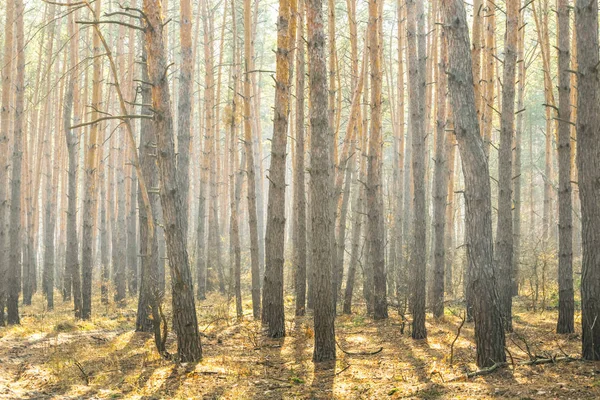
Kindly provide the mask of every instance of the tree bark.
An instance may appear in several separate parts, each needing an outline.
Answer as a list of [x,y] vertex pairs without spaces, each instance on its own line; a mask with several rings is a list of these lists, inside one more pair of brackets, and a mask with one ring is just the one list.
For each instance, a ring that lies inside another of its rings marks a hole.
[[381,17],[379,0],[369,0],[369,57],[371,65],[371,97],[370,101],[371,113],[367,179],[368,236],[371,261],[373,267],[374,319],[387,319],[387,305],[385,269],[383,201],[382,187],[383,183],[382,170],[382,150],[383,142],[382,137],[381,108],[382,80],[380,50],[381,43],[378,31],[378,22]]
[[512,150],[514,134],[515,110],[515,87],[517,52],[517,45],[519,29],[518,23],[520,4],[520,0],[513,0],[507,3],[507,14],[503,70],[502,103],[500,141],[498,156],[499,189],[498,198],[498,218],[495,251],[495,261],[498,274],[498,288],[500,300],[500,305],[504,326],[507,331],[512,331],[512,284],[511,280],[513,264],[512,188]]
[[505,361],[505,338],[500,311],[498,307],[498,298],[493,260],[492,227],[489,170],[477,119],[472,78],[473,77],[466,14],[463,2],[459,0],[442,0],[443,22],[447,35],[449,56],[447,71],[450,100],[453,112],[455,133],[461,155],[465,185],[467,248],[472,278],[469,283],[472,287],[473,295],[473,313],[475,324],[475,339],[477,347],[477,365],[481,368],[488,367],[496,363]]
[[441,52],[440,61],[436,68],[436,97],[437,101],[436,118],[436,128],[434,172],[434,276],[432,299],[432,309],[434,317],[439,318],[444,315],[444,278],[446,258],[446,245],[445,240],[448,175],[447,162],[446,115],[446,109],[447,87],[445,71],[446,67],[447,51],[444,30],[440,28],[440,38]]
[[557,324],[557,333],[574,333],[574,299],[572,263],[573,257],[572,242],[573,238],[572,215],[571,166],[571,130],[570,121],[571,117],[570,88],[570,43],[569,20],[569,0],[558,0],[558,46],[559,102],[558,141],[559,183],[558,197],[559,201],[559,265],[558,269],[559,295],[559,312]]
[[296,240],[294,247],[295,279],[295,316],[305,316],[306,306],[307,272],[307,238],[306,215],[306,188],[305,165],[305,61],[305,43],[304,0],[298,0],[298,28],[296,34],[296,83],[295,87],[296,93],[296,140],[294,145],[296,153],[294,168],[294,196]]
[[181,64],[179,80],[178,114],[177,141],[177,175],[180,183],[181,197],[183,201],[183,224],[182,228],[186,236],[188,231],[189,187],[190,153],[191,134],[192,90],[192,80],[194,68],[194,61],[192,57],[192,4],[191,0],[180,0],[180,23],[179,27],[181,52]]
[[2,66],[2,90],[0,122],[0,326],[4,326],[4,312],[8,291],[8,280],[9,242],[8,237],[9,195],[7,190],[8,184],[9,149],[10,109],[10,102],[12,90],[12,75],[14,24],[15,3],[11,0],[7,0],[6,5],[6,18],[4,36],[4,50]]
[[15,109],[13,131],[13,143],[11,189],[10,218],[10,244],[8,269],[7,320],[8,324],[20,324],[20,320],[18,308],[19,296],[21,289],[21,245],[22,241],[21,234],[21,181],[23,150],[23,120],[25,80],[24,82],[25,62],[23,22],[24,6],[22,0],[15,0],[14,18],[15,17],[17,60],[14,89],[15,101]]
[[425,90],[425,70],[421,67],[422,59],[426,57],[424,47],[421,43],[424,39],[423,35],[424,13],[422,0],[407,0],[407,33],[409,76],[410,117],[411,129],[413,133],[412,142],[412,177],[414,187],[412,233],[411,260],[413,280],[411,284],[411,305],[413,317],[413,324],[412,335],[413,339],[423,339],[427,337],[425,325],[425,294],[426,252],[425,189],[425,134],[424,130]]
[[170,106],[170,97],[167,77],[168,69],[165,53],[163,34],[164,23],[162,15],[162,5],[160,0],[144,0],[143,3],[148,25],[145,32],[149,81],[152,85],[152,107],[155,113],[153,123],[157,138],[158,167],[160,180],[160,193],[171,276],[173,324],[177,337],[178,355],[181,362],[194,362],[202,359],[202,352],[195,308],[193,287],[188,258],[185,234],[182,229],[182,221],[183,215],[181,211],[183,204],[176,175],[173,124]]
[[253,148],[253,140],[251,106],[251,81],[250,72],[253,68],[253,53],[251,53],[251,4],[250,0],[244,0],[244,113],[244,137],[246,156],[247,191],[248,209],[248,217],[250,236],[251,269],[252,283],[252,297],[253,315],[255,319],[259,319],[261,315],[260,292],[259,245],[257,218],[257,206],[256,189],[255,166]]
[[582,302],[582,355],[585,360],[600,360],[600,325],[597,321],[600,315],[600,205],[598,201],[600,190],[598,184],[600,178],[600,83],[598,76],[599,55],[598,50],[598,2],[590,0],[577,0],[575,4],[575,24],[577,39],[578,64],[577,135],[577,156],[578,178],[582,218],[582,248],[583,252],[581,290]]
[[273,133],[271,149],[271,162],[269,170],[269,184],[265,246],[266,255],[262,305],[262,322],[268,325],[268,336],[276,338],[285,336],[285,322],[283,292],[283,272],[285,228],[285,197],[286,151],[289,119],[291,78],[290,74],[292,66],[291,54],[295,32],[295,16],[292,16],[292,9],[297,9],[296,0],[280,0],[277,28],[276,73],[276,85]]
[[336,359],[335,330],[335,311],[333,305],[332,280],[332,244],[333,216],[330,202],[333,194],[333,159],[331,154],[333,134],[328,121],[327,108],[327,71],[325,59],[325,37],[323,23],[323,7],[322,0],[307,0],[308,51],[310,95],[311,157],[311,205],[313,266],[312,270],[314,287],[314,319],[315,341],[313,356],[313,362],[330,361]]

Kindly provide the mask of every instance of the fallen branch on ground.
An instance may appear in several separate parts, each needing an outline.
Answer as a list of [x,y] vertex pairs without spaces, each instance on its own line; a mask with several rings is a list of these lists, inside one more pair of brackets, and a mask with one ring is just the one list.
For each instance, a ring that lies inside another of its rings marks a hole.
[[[467,373],[466,375],[462,375],[454,378],[449,381],[459,381],[467,379],[490,374],[499,369],[507,366],[510,364],[507,362],[494,363],[491,367],[490,367]],[[517,363],[516,365],[521,366],[528,366],[562,362],[580,361],[583,359],[565,356],[563,357],[539,358],[532,360],[525,361]]]
[[339,347],[342,352],[348,355],[375,355],[379,353],[383,350],[383,347],[381,347],[377,350],[369,352],[370,351],[358,352],[350,352],[346,350],[340,345],[338,341],[336,341],[337,346]]

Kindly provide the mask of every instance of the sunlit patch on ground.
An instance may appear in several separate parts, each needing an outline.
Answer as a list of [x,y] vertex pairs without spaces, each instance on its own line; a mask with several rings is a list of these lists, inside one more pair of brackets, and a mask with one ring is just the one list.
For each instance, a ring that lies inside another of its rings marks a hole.
[[[34,298],[34,306],[24,308],[23,326],[0,328],[0,399],[56,399],[79,398],[102,399],[116,398],[137,399],[383,399],[482,399],[499,397],[522,399],[551,399],[555,398],[600,399],[600,363],[578,362],[509,367],[491,375],[465,380],[464,373],[474,370],[473,324],[466,323],[454,344],[452,365],[450,365],[450,349],[460,323],[459,310],[438,321],[428,319],[428,340],[412,341],[409,323],[404,334],[400,333],[401,322],[393,311],[388,321],[376,322],[366,316],[359,306],[357,314],[337,317],[338,360],[334,364],[315,366],[312,361],[313,332],[311,316],[297,318],[293,316],[293,302],[288,301],[287,337],[275,340],[264,337],[260,322],[251,321],[251,303],[244,303],[245,316],[242,321],[235,320],[233,304],[218,295],[198,304],[199,327],[202,332],[204,359],[198,364],[180,364],[160,358],[154,350],[152,335],[134,332],[135,308],[134,298],[123,308],[95,304],[96,313],[90,322],[74,321],[70,304],[58,304],[55,312],[49,313],[35,306],[43,303],[41,298]],[[556,312],[534,313],[517,306],[515,310],[515,333],[507,336],[507,346],[516,364],[528,358],[525,344],[537,355],[559,356],[565,354],[577,356],[580,348],[580,334],[564,336],[554,334]],[[175,354],[175,339],[171,332],[167,343],[170,352]]]

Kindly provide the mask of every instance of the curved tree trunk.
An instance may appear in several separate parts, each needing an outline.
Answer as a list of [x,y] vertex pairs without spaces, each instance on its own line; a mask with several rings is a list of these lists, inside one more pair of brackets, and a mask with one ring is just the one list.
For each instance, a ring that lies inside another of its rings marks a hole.
[[498,298],[493,260],[493,246],[489,170],[483,142],[480,133],[474,97],[472,69],[468,30],[464,5],[461,0],[442,0],[443,21],[447,36],[449,57],[447,71],[450,100],[453,112],[455,133],[460,151],[465,182],[466,222],[467,247],[471,273],[470,284],[473,292],[473,313],[475,324],[475,339],[477,347],[477,365],[481,368],[505,361],[505,338],[501,315],[498,306]]
[[178,355],[181,362],[193,362],[202,359],[202,351],[195,307],[193,287],[189,265],[185,234],[182,229],[183,223],[181,209],[183,205],[176,175],[173,124],[170,106],[170,97],[167,76],[167,63],[164,49],[162,6],[160,0],[144,0],[143,4],[148,26],[145,33],[148,61],[149,80],[152,84],[152,106],[155,113],[154,122],[154,130],[157,136],[157,153],[160,182],[160,195],[164,220],[166,241],[171,275],[173,322],[174,329],[177,336]]

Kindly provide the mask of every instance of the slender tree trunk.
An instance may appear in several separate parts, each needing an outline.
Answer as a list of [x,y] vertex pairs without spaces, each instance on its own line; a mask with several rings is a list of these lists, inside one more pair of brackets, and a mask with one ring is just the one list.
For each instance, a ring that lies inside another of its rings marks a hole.
[[[78,257],[79,248],[78,244],[77,225],[77,191],[79,154],[79,146],[78,131],[70,128],[73,122],[76,123],[79,117],[76,112],[72,118],[72,109],[76,99],[78,90],[76,65],[77,67],[77,40],[72,40],[70,44],[70,55],[71,75],[64,102],[64,115],[69,122],[69,126],[65,122],[65,132],[69,157],[67,223],[67,239],[66,262],[69,277],[65,283],[72,294],[74,305],[75,318],[81,318],[82,301],[81,296],[81,278]],[[69,19],[69,36],[73,36],[77,29],[75,24],[74,17],[71,15]]]
[[515,112],[514,108],[515,98],[515,87],[517,52],[517,47],[519,28],[518,24],[520,4],[520,0],[514,0],[507,3],[507,14],[504,57],[504,61],[500,139],[498,156],[499,162],[498,170],[499,170],[498,218],[495,251],[495,261],[498,274],[498,289],[500,300],[500,307],[505,329],[510,332],[512,328],[512,284],[511,280],[513,264],[512,184],[512,150],[514,134]]
[[412,232],[413,236],[411,250],[412,279],[411,286],[411,305],[413,317],[412,338],[417,339],[424,339],[427,335],[425,324],[425,290],[426,247],[425,194],[425,150],[424,146],[425,138],[424,125],[425,95],[425,70],[420,68],[422,63],[421,59],[425,57],[423,45],[421,45],[424,16],[422,0],[407,0],[407,33],[409,76],[410,117],[411,129],[413,133],[412,142],[412,174],[414,187]]
[[187,237],[188,227],[189,190],[190,150],[191,137],[192,89],[192,80],[194,68],[194,61],[192,57],[192,4],[191,0],[180,0],[180,23],[179,27],[181,52],[181,64],[179,80],[179,84],[177,140],[178,144],[177,163],[177,175],[180,183],[181,196],[183,200],[183,230]]
[[476,110],[472,78],[472,68],[466,14],[463,2],[459,0],[442,0],[443,23],[447,34],[448,51],[449,55],[447,71],[450,100],[453,111],[455,132],[461,155],[465,184],[467,247],[472,278],[468,285],[473,285],[473,313],[475,324],[475,339],[477,347],[477,365],[481,368],[505,361],[505,338],[500,311],[498,307],[498,298],[493,260],[493,246],[489,170],[480,133]]
[[260,295],[259,245],[257,218],[257,208],[255,166],[253,148],[252,144],[253,140],[251,106],[251,83],[250,72],[253,68],[253,54],[251,54],[251,4],[250,0],[244,0],[244,91],[244,137],[247,163],[246,168],[247,180],[248,218],[250,233],[251,270],[252,280],[252,295],[253,315],[255,319],[259,319],[261,314]]
[[307,0],[308,51],[310,95],[311,157],[311,200],[313,267],[312,269],[315,299],[314,316],[315,343],[313,361],[320,362],[336,359],[335,330],[335,311],[333,305],[332,280],[332,242],[333,219],[331,203],[333,184],[333,159],[331,154],[333,134],[328,122],[327,109],[327,72],[325,58],[325,37],[323,25],[323,7],[322,0]]
[[286,153],[290,108],[290,93],[292,62],[291,55],[295,33],[295,16],[292,11],[297,9],[296,0],[280,0],[279,5],[276,63],[276,85],[273,134],[271,149],[271,162],[269,170],[269,184],[265,246],[265,269],[262,304],[262,322],[268,325],[268,336],[275,338],[285,336],[285,322],[283,292],[283,278],[285,223],[285,195]]
[[[92,249],[94,238],[93,230],[94,231],[97,208],[97,160],[98,146],[100,145],[99,134],[99,124],[92,124],[90,131],[89,149],[87,149],[85,173],[85,190],[84,195],[83,218],[82,277],[82,317],[85,321],[91,319],[92,285],[93,259]],[[99,116],[100,104],[102,96],[101,88],[102,76],[102,61],[100,55],[102,51],[99,34],[95,33],[93,40],[93,46],[94,58],[92,92],[92,108],[91,119],[96,120]],[[101,1],[97,0],[95,4],[95,14],[100,16],[101,8]]]
[[307,238],[306,215],[306,189],[305,166],[305,42],[304,0],[298,0],[298,28],[296,34],[296,122],[296,139],[294,144],[296,153],[294,168],[294,187],[295,227],[296,231],[295,235],[296,241],[294,245],[295,281],[295,316],[301,316],[305,315],[306,305],[307,273]]
[[578,178],[582,217],[582,241],[583,251],[581,288],[582,304],[582,357],[587,360],[600,360],[600,325],[597,321],[600,315],[600,242],[600,205],[598,201],[600,190],[598,183],[600,179],[600,84],[597,73],[599,63],[598,44],[598,2],[589,0],[577,0],[575,4],[575,24],[577,39],[578,65],[577,140],[577,156]]
[[[138,196],[139,208],[140,243],[141,265],[141,278],[136,323],[136,331],[150,332],[160,326],[160,322],[155,320],[154,315],[158,314],[158,307],[162,300],[164,289],[160,271],[161,267],[158,237],[153,221],[158,221],[160,213],[160,200],[158,189],[160,185],[157,162],[156,135],[153,122],[148,119],[141,119],[140,129],[139,162],[145,182],[149,188],[148,193],[152,217],[152,226],[149,225],[149,216],[143,200],[141,180],[138,179],[140,195]],[[141,114],[146,115],[153,115],[150,105],[152,100],[151,86],[144,83],[141,87],[141,97],[142,101]],[[141,79],[145,82],[149,82],[147,62],[147,52],[144,43],[144,35],[140,34],[141,61]]]
[[7,190],[8,184],[9,149],[10,109],[10,102],[12,90],[12,73],[14,24],[15,2],[11,0],[6,0],[6,18],[4,36],[4,51],[2,65],[2,90],[0,122],[0,326],[4,326],[4,311],[9,288],[8,281],[9,242],[8,237],[9,195]]
[[519,19],[518,23],[519,27],[517,53],[517,110],[515,136],[514,140],[513,182],[513,202],[514,206],[513,215],[513,264],[511,276],[512,286],[512,296],[518,295],[519,283],[519,270],[521,255],[521,214],[522,204],[521,200],[522,196],[522,181],[521,177],[522,169],[522,141],[524,126],[524,100],[525,92],[526,66],[524,47],[525,45],[525,38],[524,11],[519,11]]
[[145,33],[148,62],[149,82],[152,83],[152,107],[155,113],[154,121],[154,130],[157,136],[157,144],[158,166],[161,188],[160,192],[171,275],[173,324],[177,337],[178,355],[181,362],[196,361],[202,359],[202,351],[195,307],[193,287],[188,258],[185,233],[182,228],[182,209],[183,203],[176,174],[173,125],[170,107],[170,97],[167,76],[167,63],[164,49],[162,6],[160,0],[144,0],[144,13],[146,14],[148,26]]
[[373,266],[374,319],[387,319],[387,308],[384,241],[383,201],[382,152],[383,142],[382,138],[381,109],[382,80],[380,50],[381,42],[378,33],[378,22],[380,17],[380,6],[378,0],[370,0],[369,5],[369,57],[371,65],[371,117],[368,162],[367,182],[368,236],[371,261]]
[[15,0],[15,12],[16,44],[17,54],[16,77],[14,86],[15,106],[13,133],[13,143],[11,189],[10,218],[10,244],[8,269],[7,320],[8,324],[20,324],[20,320],[18,308],[19,296],[21,289],[21,245],[22,241],[21,234],[21,182],[23,149],[23,122],[25,82],[24,78],[25,64],[23,22],[24,6],[22,0]]
[[444,279],[446,256],[446,245],[445,241],[448,174],[446,149],[447,151],[446,126],[446,67],[447,51],[443,29],[440,28],[440,38],[441,52],[440,61],[436,68],[436,76],[435,80],[437,84],[436,90],[437,108],[436,123],[434,187],[434,274],[432,305],[434,317],[439,318],[444,315]]
[[569,20],[569,0],[558,0],[558,53],[559,65],[558,69],[559,79],[559,110],[558,133],[559,138],[558,149],[559,175],[559,269],[558,273],[559,289],[559,313],[557,325],[557,333],[574,333],[574,298],[572,261],[573,257],[572,242],[573,231],[572,222],[571,164],[571,130],[570,121],[571,117],[570,88],[570,43]]

